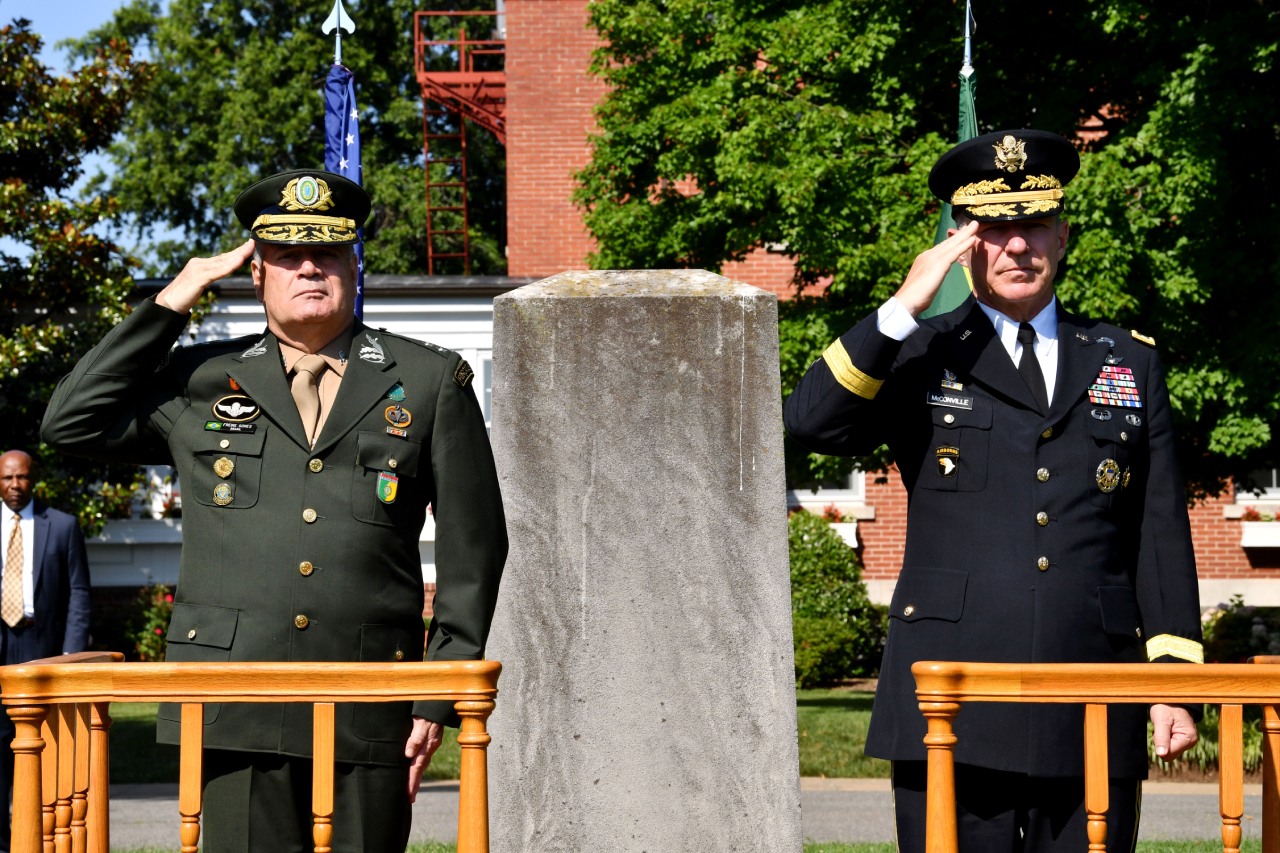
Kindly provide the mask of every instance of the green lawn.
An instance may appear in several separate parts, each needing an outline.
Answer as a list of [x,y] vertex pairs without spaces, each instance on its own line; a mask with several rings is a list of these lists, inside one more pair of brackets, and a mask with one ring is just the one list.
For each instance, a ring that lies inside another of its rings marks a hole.
[[[112,724],[110,731],[110,779],[116,783],[177,783],[179,774],[179,754],[176,746],[155,743],[155,722],[157,705],[153,703],[116,703],[111,706]],[[460,778],[460,749],[456,739],[458,730],[446,730],[444,742],[433,758],[425,777],[434,780],[447,780]]]
[[889,778],[889,761],[866,757],[863,753],[873,693],[859,691],[811,689],[797,691],[800,772],[802,776],[837,778]]

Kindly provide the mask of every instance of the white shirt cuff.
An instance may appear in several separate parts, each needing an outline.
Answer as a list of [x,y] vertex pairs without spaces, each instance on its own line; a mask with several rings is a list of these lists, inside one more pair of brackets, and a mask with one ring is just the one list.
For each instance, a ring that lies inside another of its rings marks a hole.
[[890,297],[877,311],[877,328],[883,334],[897,341],[903,341],[918,329],[919,325],[906,308],[894,297]]

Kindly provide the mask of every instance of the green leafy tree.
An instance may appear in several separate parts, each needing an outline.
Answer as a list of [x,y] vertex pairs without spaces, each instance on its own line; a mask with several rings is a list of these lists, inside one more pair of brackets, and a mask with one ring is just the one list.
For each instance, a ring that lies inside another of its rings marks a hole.
[[[334,40],[320,29],[333,4],[321,0],[303,5],[291,0],[249,0],[233,3],[198,0],[131,0],[106,25],[73,44],[73,56],[88,56],[111,38],[145,46],[157,72],[129,109],[119,137],[110,147],[111,173],[98,175],[94,185],[109,189],[131,221],[132,232],[152,254],[151,273],[176,272],[191,255],[224,251],[240,242],[244,236],[231,211],[236,196],[255,179],[281,170],[321,166],[324,158],[323,81],[333,57]],[[367,271],[417,274],[426,268],[422,103],[413,65],[414,1],[395,0],[350,6],[357,30],[343,39],[343,63],[356,74],[365,185],[376,201],[367,231]],[[474,274],[505,272],[502,232],[505,215],[505,155],[493,135],[475,128],[469,134],[469,196]],[[493,19],[478,17],[467,23],[471,37],[485,37]],[[455,0],[455,10],[492,9],[492,0]],[[435,19],[439,38],[458,23]],[[154,240],[152,234],[177,230],[179,239]]]
[[[694,266],[715,269],[761,245],[783,246],[796,265],[796,283],[830,281],[826,298],[793,301],[780,308],[785,390],[831,339],[896,291],[915,255],[931,242],[939,204],[927,192],[926,172],[954,137],[964,4],[901,0],[595,0],[590,15],[604,42],[592,66],[612,89],[596,112],[601,128],[577,198],[600,247],[593,262],[604,267]],[[1106,136],[1082,144],[1082,169],[1067,202],[1074,237],[1058,289],[1068,307],[1155,335],[1165,360],[1183,449],[1182,463],[1194,489],[1215,491],[1223,479],[1279,463],[1280,395],[1273,380],[1280,358],[1271,330],[1279,307],[1280,241],[1275,240],[1280,193],[1280,101],[1276,101],[1280,10],[1266,2],[1207,5],[1189,0],[1082,0],[979,11],[977,110],[980,131],[1032,125],[1073,137],[1084,120],[1098,119]],[[798,485],[830,479],[846,464],[790,452],[791,481]]]
[[55,77],[37,60],[43,42],[24,19],[0,28],[0,412],[0,449],[23,448],[38,458],[37,496],[76,514],[87,534],[98,531],[107,517],[128,513],[138,473],[134,467],[104,466],[54,454],[39,445],[39,425],[54,385],[84,352],[127,313],[125,301],[133,286],[129,258],[100,234],[102,223],[116,214],[116,202],[108,197],[72,198],[71,188],[80,176],[84,157],[106,145],[117,130],[132,91],[147,77],[148,66],[134,62],[126,44],[107,42],[70,76]]

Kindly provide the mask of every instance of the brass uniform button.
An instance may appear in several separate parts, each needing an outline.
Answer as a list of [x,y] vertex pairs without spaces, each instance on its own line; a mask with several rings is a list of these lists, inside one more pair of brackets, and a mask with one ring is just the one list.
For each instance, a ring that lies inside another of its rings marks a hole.
[[1141,637],[1142,639],[1142,630],[1140,627],[1135,629],[1136,636],[1140,639]]
[[188,631],[187,635],[187,639],[191,640],[195,639],[197,635],[197,631],[193,628]]
[[955,422],[955,416],[949,413],[945,415],[943,419],[946,424],[951,424]]
[[213,463],[213,470],[217,476],[223,479],[227,478],[235,471],[235,465],[232,460],[225,456],[220,458]]
[[388,459],[388,465],[391,469],[395,469],[397,467],[398,463],[395,458]]
[[403,660],[405,656],[403,651],[397,650],[395,653],[395,660],[399,661]]
[[312,508],[308,508],[303,511],[302,516],[304,522],[310,524],[315,522],[318,516],[316,511]]
[[294,624],[297,629],[302,630],[306,629],[309,625],[309,621],[308,617],[302,614],[300,614],[294,617]]
[[314,565],[309,561],[304,561],[299,564],[299,571],[302,576],[310,576],[314,571]]
[[1120,433],[1120,437],[1122,441],[1127,441],[1128,437],[1127,431],[1123,431]]
[[1050,566],[1050,560],[1046,557],[1042,556],[1037,559],[1037,568],[1042,572],[1047,571]]
[[219,443],[219,447],[223,449],[229,448],[230,444],[229,439],[223,438]]
[[1041,434],[1042,439],[1048,439],[1052,437],[1053,433],[1053,427],[1047,427]]
[[1046,468],[1041,468],[1037,469],[1036,476],[1037,480],[1042,483],[1047,482],[1050,478],[1050,471]]
[[1036,522],[1039,526],[1044,527],[1048,525],[1049,521],[1049,517],[1047,513],[1043,511],[1036,513]]
[[903,610],[903,615],[908,617],[912,615],[915,611],[914,605],[906,605]]
[[309,470],[314,473],[319,473],[323,470],[324,464],[319,458],[312,458],[308,464]]

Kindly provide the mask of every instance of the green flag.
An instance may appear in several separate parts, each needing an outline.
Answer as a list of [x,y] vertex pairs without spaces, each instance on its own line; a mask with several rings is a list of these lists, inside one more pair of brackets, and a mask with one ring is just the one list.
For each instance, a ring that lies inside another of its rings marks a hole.
[[[959,77],[959,115],[957,144],[978,136],[974,99],[974,70],[970,62],[969,44],[970,40],[970,12],[966,3],[965,50],[965,62]],[[968,268],[953,264],[930,306],[921,315],[922,319],[945,313],[959,306],[972,291]],[[944,202],[935,236],[935,244],[947,239],[947,229],[954,227],[950,204]]]

